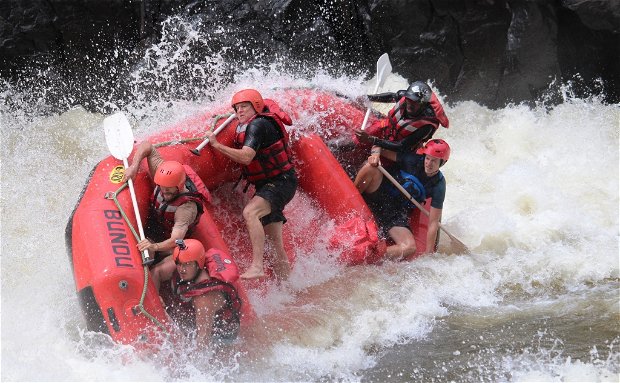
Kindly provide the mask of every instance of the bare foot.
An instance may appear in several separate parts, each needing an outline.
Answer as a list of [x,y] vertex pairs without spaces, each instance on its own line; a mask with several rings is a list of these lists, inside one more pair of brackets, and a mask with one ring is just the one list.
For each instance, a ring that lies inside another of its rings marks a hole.
[[244,273],[239,277],[242,279],[256,279],[263,278],[266,276],[262,267],[249,266],[251,267]]

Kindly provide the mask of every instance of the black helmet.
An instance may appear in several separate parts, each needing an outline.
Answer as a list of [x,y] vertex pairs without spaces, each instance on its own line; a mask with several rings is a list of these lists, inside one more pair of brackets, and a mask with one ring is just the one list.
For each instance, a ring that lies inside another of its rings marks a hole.
[[431,88],[425,83],[421,81],[415,81],[409,86],[405,92],[404,96],[408,99],[414,101],[418,101],[422,103],[426,103],[430,102],[431,98],[432,92]]

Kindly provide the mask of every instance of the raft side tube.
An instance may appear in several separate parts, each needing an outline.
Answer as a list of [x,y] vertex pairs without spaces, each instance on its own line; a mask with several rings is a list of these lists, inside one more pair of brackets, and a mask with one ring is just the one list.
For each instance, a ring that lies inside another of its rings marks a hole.
[[378,241],[376,224],[373,216],[359,192],[321,138],[314,133],[306,137],[303,137],[293,144],[297,169],[299,173],[299,186],[317,200],[329,216],[335,219],[336,226],[330,240],[332,249],[343,249],[339,257],[344,264],[351,265],[376,262],[384,255],[377,252]]
[[[142,334],[142,330],[154,324],[151,320],[132,308],[139,304],[144,286],[144,271],[141,255],[136,246],[137,241],[113,200],[105,198],[106,193],[117,191],[121,184],[118,171],[118,161],[108,157],[96,167],[74,212],[69,230],[71,254],[75,283],[89,330],[102,331],[103,320],[107,326],[107,333],[116,341],[123,343],[134,343]],[[165,323],[167,318],[153,284],[149,282],[143,307],[160,322]],[[146,180],[144,175],[136,179],[136,193],[141,212],[147,214],[148,194],[145,185]],[[128,187],[117,195],[121,209],[125,211],[135,228],[136,223]]]
[[[412,255],[406,258],[406,260],[412,260],[424,254],[426,248],[428,225],[428,217],[417,208],[414,208],[410,215],[410,227],[414,235],[416,243],[416,252]],[[430,209],[432,198],[428,197],[423,205],[426,209]],[[440,230],[438,229],[436,240],[434,246],[434,251],[437,251],[439,240]]]

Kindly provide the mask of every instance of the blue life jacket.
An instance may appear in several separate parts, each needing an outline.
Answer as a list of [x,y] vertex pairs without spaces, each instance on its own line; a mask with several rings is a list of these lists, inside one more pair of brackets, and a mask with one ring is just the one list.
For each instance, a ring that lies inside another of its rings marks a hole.
[[[426,200],[426,190],[424,186],[421,182],[417,177],[402,170],[399,170],[399,176],[395,178],[403,187],[417,202],[422,203]],[[389,190],[391,196],[398,197],[404,197],[401,191],[394,185],[390,185]],[[409,209],[415,207],[415,206],[411,201],[407,200],[405,206]]]
[[[419,203],[424,204],[427,197],[427,190],[431,190],[436,185],[443,179],[443,173],[439,172],[426,181],[425,185],[415,176],[402,170],[400,170],[398,175],[395,178],[412,197]],[[406,198],[398,188],[390,183],[388,190],[391,196],[400,196],[405,199],[404,207],[408,209],[414,208],[415,204]],[[424,164],[423,157],[420,157],[420,159],[415,165],[415,174],[424,174]]]

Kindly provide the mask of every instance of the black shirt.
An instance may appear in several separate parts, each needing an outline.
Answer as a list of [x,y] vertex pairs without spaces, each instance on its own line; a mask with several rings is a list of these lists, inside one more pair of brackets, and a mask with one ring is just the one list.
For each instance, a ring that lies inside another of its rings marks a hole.
[[258,152],[261,149],[269,147],[277,141],[283,138],[282,134],[279,127],[275,121],[268,117],[260,116],[250,122],[246,129],[243,146],[247,146]]

